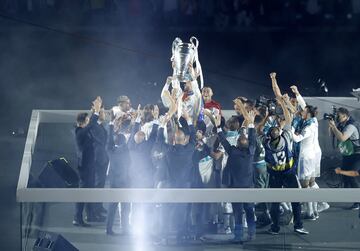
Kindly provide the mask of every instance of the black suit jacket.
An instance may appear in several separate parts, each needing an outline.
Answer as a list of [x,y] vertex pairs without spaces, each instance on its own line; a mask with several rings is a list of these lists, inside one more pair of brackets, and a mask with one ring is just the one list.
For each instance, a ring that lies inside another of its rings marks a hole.
[[77,154],[78,164],[79,171],[85,170],[91,168],[93,168],[94,164],[94,153],[93,138],[90,132],[91,129],[95,126],[96,126],[98,118],[98,115],[93,114],[90,119],[90,120],[89,124],[85,127],[84,128],[80,127],[76,127],[75,132],[77,150]]
[[108,137],[107,132],[103,124],[95,123],[97,124],[93,126],[90,131],[93,139],[94,151],[94,156],[96,165],[102,165],[107,166],[109,161],[108,153],[107,153],[106,149]]

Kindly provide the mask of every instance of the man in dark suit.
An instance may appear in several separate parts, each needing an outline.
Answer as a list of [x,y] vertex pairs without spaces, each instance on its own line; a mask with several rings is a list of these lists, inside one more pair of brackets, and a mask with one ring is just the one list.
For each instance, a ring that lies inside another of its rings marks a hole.
[[[94,112],[89,119],[88,113],[79,113],[77,116],[77,126],[75,130],[77,150],[78,165],[78,169],[80,181],[79,186],[81,188],[89,188],[94,187],[94,166],[95,162],[94,153],[93,138],[90,133],[91,129],[95,127],[97,123],[102,103],[101,97],[97,97],[93,102],[92,108]],[[74,218],[73,223],[76,226],[81,226],[86,227],[91,226],[83,221],[83,210],[85,206],[85,203],[79,202],[76,205],[76,209]],[[87,215],[91,215],[91,208],[89,203],[86,206]]]
[[[161,118],[157,138],[157,147],[161,146],[164,150],[164,160],[169,172],[169,179],[171,188],[191,188],[191,177],[193,173],[193,157],[195,150],[196,137],[195,134],[195,129],[192,123],[192,119],[186,111],[183,111],[182,116],[188,129],[178,129],[175,133],[174,139],[175,143],[174,145],[166,144],[164,137],[164,128],[168,121],[168,118]],[[168,210],[168,216],[177,230],[176,238],[178,243],[182,243],[187,235],[187,212],[189,204],[187,203],[177,203],[170,206]]]
[[[113,118],[109,125],[109,137],[107,145],[110,159],[109,173],[110,187],[113,188],[130,188],[129,168],[130,170],[131,161],[129,152],[127,144],[127,140],[125,135],[126,129],[130,124],[126,114],[115,121]],[[114,235],[118,234],[113,231],[113,227],[115,216],[119,203],[114,202],[109,204],[107,220],[106,227],[106,234],[110,235]],[[122,233],[125,234],[129,232],[129,223],[130,203],[125,203],[121,202],[121,225]]]
[[[158,129],[158,125],[154,123],[148,139],[146,141],[145,133],[140,130],[141,126],[141,120],[143,117],[143,111],[139,105],[137,112],[137,116],[128,142],[128,146],[131,160],[131,166],[129,174],[130,176],[131,187],[136,188],[153,188],[154,184],[154,180],[155,168],[152,162],[151,153],[153,146],[154,146]],[[151,230],[151,223],[153,208],[152,204],[138,203],[134,203],[132,206],[132,223],[146,235],[149,235]]]
[[[90,131],[93,138],[95,165],[95,188],[104,188],[106,179],[106,174],[109,162],[109,159],[106,147],[108,137],[107,136],[107,131],[104,126],[105,116],[105,111],[103,107],[99,113],[99,117],[96,125],[92,127]],[[88,218],[88,221],[103,221],[106,219],[101,214],[106,212],[106,211],[101,203],[95,203],[93,209],[94,211],[92,216]]]

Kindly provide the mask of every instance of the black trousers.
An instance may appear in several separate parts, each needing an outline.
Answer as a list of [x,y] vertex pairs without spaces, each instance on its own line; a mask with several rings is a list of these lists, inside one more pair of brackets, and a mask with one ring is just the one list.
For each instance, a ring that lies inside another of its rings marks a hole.
[[[111,171],[109,175],[110,181],[110,188],[129,188],[129,182],[125,180],[124,176],[127,176],[125,175],[120,175],[112,174]],[[123,230],[127,230],[129,226],[129,216],[131,208],[131,204],[129,203],[120,203],[121,209],[121,213],[120,217],[121,221],[121,227]],[[107,230],[112,230],[116,213],[119,203],[115,202],[116,203],[110,203],[108,209],[107,220],[106,224]]]
[[[359,170],[360,162],[360,154],[355,154],[353,155],[347,156],[343,156],[342,163],[342,169],[348,171]],[[353,177],[342,175],[343,185],[344,183],[344,188],[359,188],[358,177]],[[356,202],[356,203],[360,204],[357,202]]]
[[110,162],[105,162],[101,163],[95,163],[95,187],[98,188],[104,188],[106,180],[106,172],[108,167],[108,163]]
[[[360,162],[360,154],[355,154],[353,155],[347,156],[343,156],[342,163],[342,169],[345,170],[349,171],[350,170],[359,170]],[[347,188],[359,188],[357,177],[352,177],[343,175],[342,178],[343,176],[344,187]]]
[[[279,172],[271,171],[269,177],[269,188],[280,188],[284,187],[289,188],[301,188],[297,177],[294,173],[290,172]],[[280,213],[280,202],[275,202],[271,204],[271,208],[270,213],[272,221],[271,230],[278,232],[280,229],[279,223]],[[294,219],[294,229],[298,229],[303,227],[301,216],[301,204],[298,202],[291,203],[293,211]]]
[[[103,188],[105,187],[106,177],[106,172],[108,167],[108,163],[110,163],[105,161],[97,163],[95,163],[95,188]],[[94,213],[97,215],[103,206],[102,203],[95,203],[93,206]]]
[[246,217],[246,218],[248,225],[253,225],[255,224],[255,220],[254,203],[232,203],[233,210],[234,212],[235,224],[238,225],[242,225],[242,220],[244,211],[245,211]]
[[[167,204],[166,205],[166,213],[165,218],[167,218],[165,222],[169,222],[168,229],[171,226],[175,229],[177,238],[180,238],[187,235],[188,231],[189,221],[189,213],[191,208],[191,204],[189,203],[171,203]],[[192,187],[190,182],[180,183],[175,181],[170,183],[172,188],[188,188]]]
[[[123,230],[127,230],[129,226],[129,221],[130,207],[130,203],[120,203],[121,206],[121,227]],[[118,205],[119,203],[110,203],[108,209],[108,213],[106,226],[107,230],[112,230],[114,222],[116,212],[118,208]]]
[[[94,188],[95,182],[95,173],[93,168],[92,167],[88,167],[86,168],[80,168],[79,171],[79,188]],[[75,214],[74,219],[78,221],[83,221],[83,216],[84,206],[88,217],[93,215],[93,205],[90,203],[77,202],[75,206]]]

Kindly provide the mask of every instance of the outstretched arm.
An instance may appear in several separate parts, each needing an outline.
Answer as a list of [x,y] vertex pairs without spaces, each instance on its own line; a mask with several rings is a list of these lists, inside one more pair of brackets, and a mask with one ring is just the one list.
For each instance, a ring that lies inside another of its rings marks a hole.
[[351,170],[345,171],[347,170],[343,170],[340,168],[336,168],[335,170],[336,174],[340,174],[346,176],[352,177],[356,177],[360,176],[359,171],[355,170]]
[[136,120],[135,118],[135,123],[132,128],[130,137],[128,143],[129,148],[131,148],[135,146],[136,145],[135,140],[135,135],[140,129],[141,115],[142,117],[141,105],[139,104],[138,106]]
[[196,141],[196,134],[192,119],[186,110],[184,110],[182,114],[182,116],[186,121],[188,125],[189,131],[189,144],[193,144],[195,147]]
[[224,148],[227,153],[230,154],[231,150],[231,146],[229,142],[227,140],[220,126],[221,124],[221,116],[219,115],[218,114],[215,118],[215,124],[217,128],[217,130],[218,138],[220,142]]
[[292,105],[291,101],[290,103],[290,99],[288,95],[289,94],[285,94],[282,96],[286,106],[289,110],[292,113],[290,114],[295,114],[297,111],[296,107]]
[[285,120],[286,125],[290,125],[291,127],[291,123],[292,121],[290,113],[286,106],[284,101],[282,97],[278,97],[280,98],[277,98],[277,100],[280,105],[282,109],[284,114]]
[[282,95],[279,87],[277,83],[276,77],[276,73],[275,72],[271,72],[273,73],[270,73],[270,77],[272,82],[272,88],[274,93],[276,97],[281,97]]
[[254,124],[255,119],[255,115],[256,116],[254,111],[249,111],[248,116],[249,120],[247,122],[248,133],[249,149],[250,153],[253,154],[255,153],[257,141],[256,140],[256,132]]
[[232,101],[235,103],[235,106],[239,112],[243,115],[244,119],[244,120],[249,121],[249,117],[248,112],[247,112],[243,103],[241,100],[241,99],[238,98]]
[[295,95],[298,103],[302,110],[304,110],[306,106],[306,102],[305,101],[299,92],[297,86],[294,85],[290,87],[292,91]]

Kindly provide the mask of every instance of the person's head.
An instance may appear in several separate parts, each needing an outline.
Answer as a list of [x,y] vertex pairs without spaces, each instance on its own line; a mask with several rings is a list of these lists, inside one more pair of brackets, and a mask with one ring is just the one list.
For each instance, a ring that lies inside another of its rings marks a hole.
[[338,122],[342,123],[346,122],[349,118],[350,116],[350,112],[345,108],[341,107],[337,109],[337,118],[336,118]]
[[269,130],[268,134],[272,142],[273,141],[278,140],[280,138],[281,134],[280,128],[278,127],[271,127]]
[[229,118],[226,123],[226,127],[231,131],[238,131],[240,127],[240,124],[238,118],[235,116],[233,116]]
[[257,126],[263,121],[264,117],[264,115],[263,117],[260,113],[260,115],[256,115],[254,121],[254,125]]
[[248,139],[245,134],[241,134],[237,141],[237,147],[241,149],[247,149],[249,147],[249,143]]
[[85,127],[88,125],[90,118],[89,120],[89,116],[88,113],[79,113],[77,116],[77,126],[80,127]]
[[317,113],[317,107],[311,106],[312,105],[307,105],[303,111],[301,111],[301,115],[304,120],[316,117]]
[[254,102],[248,99],[248,100],[245,101],[244,104],[246,111],[248,112],[255,109],[255,105]]
[[134,140],[136,144],[138,144],[142,143],[145,139],[145,133],[141,131],[138,131],[134,136]]
[[144,116],[143,118],[145,123],[148,122],[153,121],[154,119],[154,105],[150,104],[147,104],[144,108]]
[[183,130],[179,129],[177,129],[175,133],[174,138],[175,144],[181,145],[185,145],[186,143],[186,136]]
[[209,87],[204,87],[202,90],[202,96],[204,100],[205,103],[210,102],[212,100],[213,92],[211,88]]
[[101,108],[99,112],[99,116],[98,120],[101,122],[105,121],[106,117],[106,113],[104,109],[105,108]]
[[117,98],[118,105],[121,110],[121,111],[126,112],[128,112],[131,108],[131,104],[130,99],[126,96],[122,95],[124,96],[119,96],[118,100]]

